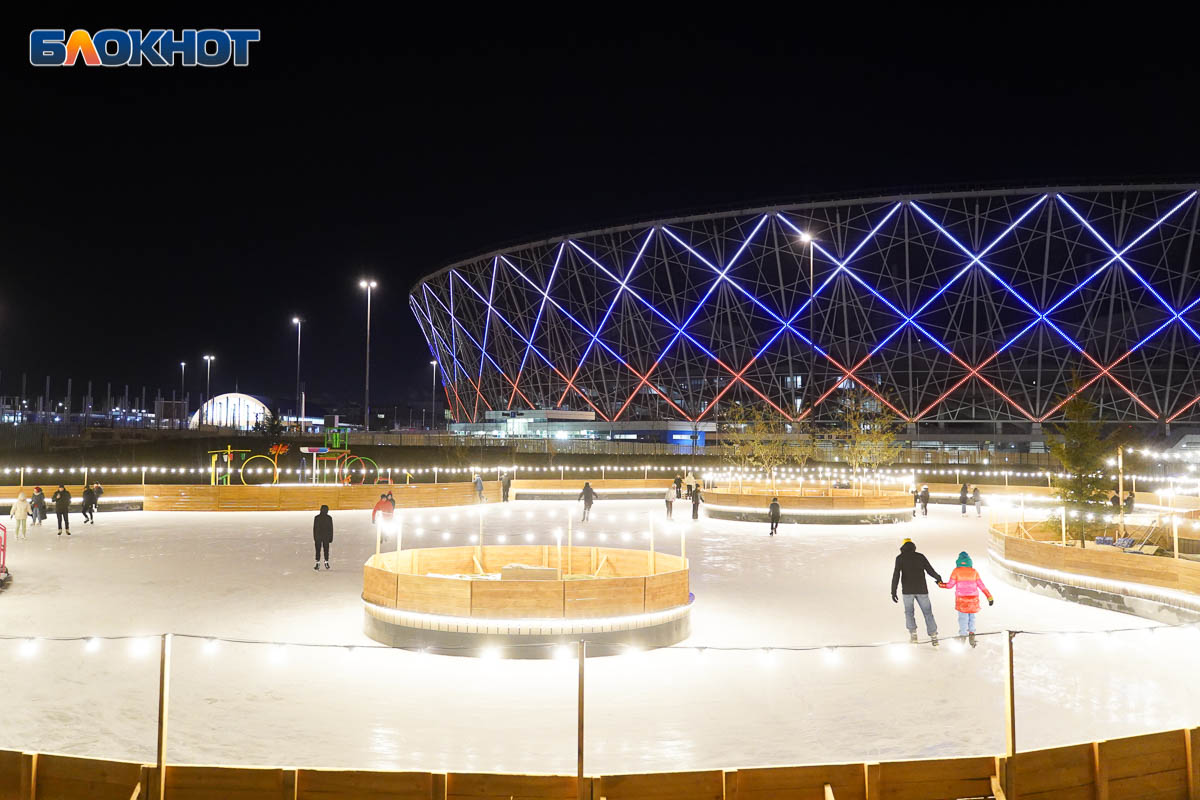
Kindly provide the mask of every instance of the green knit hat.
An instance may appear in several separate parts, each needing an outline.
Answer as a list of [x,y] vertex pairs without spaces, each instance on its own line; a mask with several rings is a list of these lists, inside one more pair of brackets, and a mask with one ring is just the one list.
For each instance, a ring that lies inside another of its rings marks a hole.
[[973,567],[973,562],[967,552],[963,551],[959,553],[959,554],[956,560],[956,567]]

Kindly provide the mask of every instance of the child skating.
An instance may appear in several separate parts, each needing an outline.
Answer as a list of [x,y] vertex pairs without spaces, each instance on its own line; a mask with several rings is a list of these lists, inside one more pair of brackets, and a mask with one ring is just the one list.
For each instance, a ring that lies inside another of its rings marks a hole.
[[956,560],[956,566],[946,582],[938,584],[940,588],[955,589],[955,608],[958,613],[959,637],[968,637],[971,648],[976,646],[976,625],[975,618],[980,609],[979,595],[981,591],[987,598],[989,606],[994,605],[994,599],[975,569],[968,553],[962,551]]

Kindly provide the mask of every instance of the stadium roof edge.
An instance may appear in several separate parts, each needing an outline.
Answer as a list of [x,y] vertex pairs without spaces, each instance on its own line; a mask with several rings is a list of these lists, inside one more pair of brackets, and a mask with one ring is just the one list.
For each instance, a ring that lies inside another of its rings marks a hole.
[[1134,184],[1109,183],[1092,185],[1080,184],[921,192],[898,192],[862,195],[847,198],[810,200],[802,202],[784,202],[745,208],[648,219],[642,221],[579,232],[551,236],[498,248],[459,260],[423,275],[408,288],[410,297],[415,294],[423,283],[451,270],[526,248],[556,244],[573,239],[605,235],[633,230],[728,217],[775,213],[808,209],[856,205],[864,203],[881,203],[973,197],[986,197],[1032,194],[1120,191],[1200,191],[1200,181],[1195,182]]

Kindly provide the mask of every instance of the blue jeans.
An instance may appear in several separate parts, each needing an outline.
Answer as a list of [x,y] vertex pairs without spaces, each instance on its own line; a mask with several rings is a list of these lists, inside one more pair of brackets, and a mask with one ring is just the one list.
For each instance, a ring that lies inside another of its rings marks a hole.
[[976,631],[975,622],[976,614],[958,611],[959,636],[966,636],[968,632],[973,633]]
[[937,626],[932,611],[930,599],[928,594],[912,594],[904,593],[903,600],[907,630],[911,633],[917,632],[917,625],[914,612],[914,601],[919,605],[924,617],[927,633],[932,636],[937,634]]

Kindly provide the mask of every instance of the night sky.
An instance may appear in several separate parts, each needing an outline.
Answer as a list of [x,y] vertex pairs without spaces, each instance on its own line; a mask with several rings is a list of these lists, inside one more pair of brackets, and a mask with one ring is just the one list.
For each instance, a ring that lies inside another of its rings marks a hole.
[[[202,353],[214,353],[213,390],[273,395],[286,411],[293,395],[296,313],[306,318],[303,374],[311,402],[339,403],[361,398],[365,301],[358,279],[373,276],[372,405],[428,403],[428,349],[406,306],[409,286],[423,273],[495,246],[649,217],[861,192],[1103,181],[1190,180],[1198,177],[1196,48],[1163,19],[1144,31],[1123,20],[1093,31],[1076,19],[1052,26],[1045,18],[896,18],[868,31],[856,17],[827,22],[736,6],[720,18],[659,20],[597,6],[592,16],[471,18],[465,7],[446,20],[294,18],[283,24],[250,13],[172,18],[44,16],[7,25],[3,87],[3,212],[0,228],[0,394],[16,394],[24,371],[35,395],[49,373],[59,396],[72,376],[77,396],[86,380],[169,391],[179,386],[179,361],[186,360],[193,403],[202,386]],[[157,27],[261,27],[248,68],[32,68],[27,62],[30,27]]]

